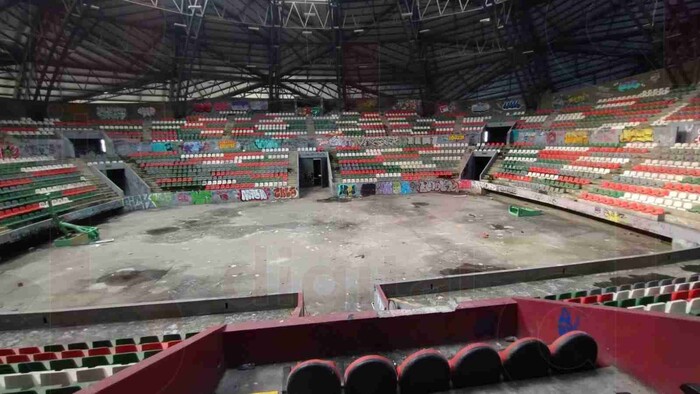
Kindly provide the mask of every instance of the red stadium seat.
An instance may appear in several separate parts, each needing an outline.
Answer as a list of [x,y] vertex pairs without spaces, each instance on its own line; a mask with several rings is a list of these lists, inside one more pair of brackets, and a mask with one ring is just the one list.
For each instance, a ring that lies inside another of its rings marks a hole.
[[497,351],[490,345],[483,343],[475,343],[467,346],[460,350],[449,362],[452,376],[453,387],[458,388],[498,383],[500,379],[502,365],[500,357]]
[[341,376],[334,362],[314,359],[300,363],[293,367],[289,375],[287,382],[287,394],[341,394]]
[[597,343],[591,336],[584,332],[580,331],[571,331],[561,336],[548,347],[551,353],[551,364],[554,371],[559,373],[580,371],[595,368],[598,352]]
[[395,393],[397,389],[397,373],[392,361],[384,357],[376,355],[370,355],[359,358],[350,364],[346,369],[344,378],[345,382],[344,394],[372,394]]
[[499,353],[503,366],[504,378],[510,380],[516,380],[533,378],[546,376],[549,371],[551,355],[549,349],[541,340],[531,337],[526,337],[518,340]]
[[449,390],[450,386],[450,366],[448,361],[439,351],[432,349],[425,349],[414,353],[409,356],[399,365],[398,370],[400,392],[403,394],[424,393]]
[[671,301],[680,300],[687,300],[689,297],[690,292],[688,290],[684,290],[684,291],[673,292],[671,295]]

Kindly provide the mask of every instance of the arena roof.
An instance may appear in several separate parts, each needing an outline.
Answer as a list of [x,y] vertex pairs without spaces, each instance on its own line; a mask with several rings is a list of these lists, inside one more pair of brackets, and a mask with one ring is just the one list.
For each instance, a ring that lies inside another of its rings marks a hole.
[[[521,96],[530,102],[547,90],[559,90],[624,77],[664,66],[664,35],[667,19],[665,2],[657,0],[327,0],[88,0],[38,1],[0,0],[0,97],[42,101],[172,101],[224,97],[325,98],[374,96],[436,100],[468,100]],[[688,16],[700,14],[700,1],[674,0]]]

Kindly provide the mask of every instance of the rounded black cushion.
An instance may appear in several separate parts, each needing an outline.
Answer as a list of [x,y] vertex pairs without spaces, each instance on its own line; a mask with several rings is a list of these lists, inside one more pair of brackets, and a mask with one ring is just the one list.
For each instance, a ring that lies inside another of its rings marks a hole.
[[572,331],[561,336],[554,342],[550,345],[552,369],[559,373],[572,372],[591,369],[595,368],[598,351],[597,343],[594,338],[582,331]]
[[515,380],[532,378],[545,376],[549,373],[550,359],[551,357],[549,348],[539,339],[530,337],[520,339],[513,343],[501,353],[501,359],[503,366],[504,378],[511,380]]
[[500,379],[502,365],[500,357],[497,351],[492,347],[487,344],[481,343],[475,343],[467,346],[460,350],[450,361],[453,386],[457,388],[498,383]]
[[413,394],[428,393],[447,390],[450,388],[450,369],[448,360],[442,354],[435,350],[431,349],[425,349],[412,354],[398,367],[399,383],[401,394]]
[[347,367],[345,374],[345,394],[395,394],[397,389],[397,372],[392,362],[385,357],[374,355],[362,357],[356,360]]
[[333,362],[322,360],[310,360],[297,364],[291,371],[287,383],[287,392],[290,394],[341,394],[341,383],[340,374],[337,368]]

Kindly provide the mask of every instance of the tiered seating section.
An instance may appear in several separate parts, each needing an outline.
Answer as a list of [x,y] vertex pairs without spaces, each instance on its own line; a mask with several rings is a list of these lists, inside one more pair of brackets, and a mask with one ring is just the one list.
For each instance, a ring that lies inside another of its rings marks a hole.
[[51,217],[48,208],[49,197],[57,214],[62,214],[82,206],[114,197],[114,192],[99,187],[84,176],[74,164],[58,161],[48,156],[39,156],[14,159],[6,159],[0,160],[0,232],[10,229],[21,227]]
[[89,343],[85,342],[75,343],[0,349],[0,393],[27,393],[68,394],[73,393],[135,364],[196,334],[197,333],[187,333],[184,338],[179,334],[167,334],[160,336],[147,336],[139,338],[122,338],[114,340],[100,340]]
[[671,115],[663,119],[666,123],[671,122],[689,122],[696,121],[700,120],[700,97],[695,97],[691,99],[690,98],[689,103],[679,108],[679,110]]
[[263,135],[261,134],[256,134],[255,123],[251,117],[244,116],[240,116],[233,119],[233,125],[231,129],[231,135],[235,137],[243,137],[248,136]]
[[22,118],[19,120],[0,120],[0,136],[9,136],[19,138],[46,138],[55,137],[56,135],[53,129],[56,119],[46,119],[42,121],[37,121],[27,118]]
[[486,126],[487,122],[491,117],[489,116],[483,116],[481,117],[464,117],[462,120],[461,129],[463,133],[470,132],[480,132]]
[[[652,145],[655,149],[654,155],[663,159],[645,159],[620,175],[612,177],[612,182],[602,182],[600,187],[590,190],[594,194],[605,196],[604,201],[596,201],[625,208],[647,212],[652,211],[657,214],[664,213],[700,213],[700,144],[677,144],[672,147],[660,147]],[[595,201],[602,198],[590,194],[582,194],[582,198]]]
[[96,126],[101,130],[112,140],[120,140],[141,141],[143,138],[143,121],[137,120],[132,121],[114,121],[104,122]]
[[650,311],[674,314],[685,314],[695,316],[700,316],[700,275],[696,274],[686,278],[682,277],[657,281],[639,282],[632,284],[572,292],[545,296],[544,299],[559,300],[572,303],[593,304],[644,311]]
[[180,139],[179,132],[180,128],[187,122],[185,120],[167,119],[163,120],[153,121],[152,126],[151,136],[153,141],[176,141]]
[[453,177],[457,175],[459,170],[457,166],[467,148],[467,144],[457,143],[449,144],[421,145],[411,145],[402,147],[375,149],[349,148],[339,148],[336,155],[340,168],[336,178],[342,183],[352,183],[402,180],[409,181],[428,179],[439,177]]
[[395,362],[383,356],[371,355],[361,357],[349,364],[342,375],[334,361],[314,359],[299,363],[292,368],[287,379],[286,394],[304,394],[313,393],[336,394],[345,393],[420,394],[446,391],[471,387],[498,384],[502,381],[510,381],[545,377],[551,374],[573,373],[597,368],[598,345],[590,335],[581,331],[571,331],[561,336],[548,346],[538,338],[531,337],[518,339],[500,352],[488,343],[481,342],[471,343],[455,353],[451,359],[436,349],[423,349],[410,354],[395,368]]
[[389,125],[389,130],[392,135],[410,135],[414,134],[414,123],[418,115],[413,111],[402,111],[396,110],[394,111],[388,111],[385,113],[385,117]]
[[256,132],[263,133],[260,135],[270,138],[289,138],[308,134],[306,123],[306,117],[298,116],[292,113],[272,113],[260,117],[254,127]]
[[613,172],[618,172],[622,166],[629,162],[632,157],[649,152],[649,148],[633,147],[581,146],[555,146],[535,147],[514,148],[507,152],[502,162],[491,170],[491,174],[495,179],[505,182],[515,182],[517,186],[529,188],[535,190],[543,190],[561,193],[580,190],[584,186]]
[[601,127],[622,128],[630,126],[637,126],[650,123],[651,119],[657,117],[677,102],[680,97],[688,91],[686,88],[673,90],[669,88],[647,89],[636,95],[627,95],[601,99],[593,106],[574,106],[561,109],[550,125],[550,129],[591,129]]
[[141,152],[130,155],[129,159],[134,161],[136,165],[150,177],[155,178],[156,184],[165,190],[195,190],[244,189],[258,187],[270,187],[287,186],[289,158],[286,148],[268,149],[258,152],[246,152],[199,154],[183,154],[176,152]]
[[544,123],[550,115],[546,114],[540,114],[538,115],[529,115],[523,116],[515,123],[514,129],[519,130],[527,131],[543,129]]
[[314,125],[315,134],[318,135],[329,136],[337,134],[337,126],[336,122],[338,121],[339,117],[338,115],[329,115],[327,116],[316,116],[312,118]]

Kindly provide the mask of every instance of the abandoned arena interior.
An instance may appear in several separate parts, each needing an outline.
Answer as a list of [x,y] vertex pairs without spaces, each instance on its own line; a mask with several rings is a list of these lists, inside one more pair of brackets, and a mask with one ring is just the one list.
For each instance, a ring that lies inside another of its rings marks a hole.
[[0,394],[138,393],[197,394],[650,393],[700,394],[700,0],[0,0]]

